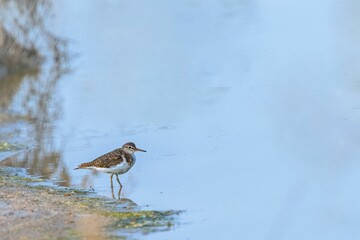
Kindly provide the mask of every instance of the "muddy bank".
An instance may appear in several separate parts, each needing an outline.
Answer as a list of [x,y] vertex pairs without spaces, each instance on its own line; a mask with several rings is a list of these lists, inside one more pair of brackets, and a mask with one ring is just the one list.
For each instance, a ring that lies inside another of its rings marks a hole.
[[28,183],[36,181],[32,179],[28,179],[16,176],[16,174],[2,171],[0,178],[0,207],[1,211],[0,218],[0,234],[3,239],[52,239],[72,237],[86,237],[101,238],[106,236],[103,230],[103,226],[111,223],[111,219],[103,216],[80,205],[79,196],[69,193],[58,192],[50,188],[42,187],[29,187]]
[[180,211],[143,211],[134,203],[129,200],[125,199],[115,201],[97,196],[93,193],[75,189],[54,187],[42,185],[40,179],[19,176],[16,172],[8,168],[1,168],[0,173],[0,235],[2,239],[110,239],[126,238],[131,235],[131,239],[138,234],[168,230],[174,226],[175,222],[175,217]]

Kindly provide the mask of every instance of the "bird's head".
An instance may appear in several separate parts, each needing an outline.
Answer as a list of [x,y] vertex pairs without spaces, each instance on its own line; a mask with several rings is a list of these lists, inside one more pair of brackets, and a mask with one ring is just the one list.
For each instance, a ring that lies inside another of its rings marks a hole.
[[132,142],[127,142],[129,143],[125,143],[122,147],[122,149],[126,152],[130,154],[132,154],[138,151],[145,152],[146,152],[145,150],[137,148],[135,144]]

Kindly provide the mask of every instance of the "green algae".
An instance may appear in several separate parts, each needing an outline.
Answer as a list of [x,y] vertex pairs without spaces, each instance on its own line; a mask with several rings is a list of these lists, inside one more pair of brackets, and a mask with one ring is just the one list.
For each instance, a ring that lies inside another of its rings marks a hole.
[[0,142],[0,152],[16,151],[21,150],[26,148],[26,146],[21,144],[13,143],[4,142]]
[[16,184],[25,185],[29,183],[35,183],[44,182],[44,180],[37,178],[27,177],[19,176],[19,175],[15,173],[11,173],[8,169],[9,168],[0,168],[0,183],[1,185],[12,184]]
[[152,210],[143,210],[129,199],[125,199],[114,201],[110,201],[106,199],[97,197],[88,197],[86,198],[82,198],[79,202],[80,206],[85,207],[91,209],[96,209],[98,213],[113,219],[113,224],[109,227],[113,229],[121,230],[138,231],[144,233],[162,231],[165,229],[169,229],[175,225],[176,225],[176,217],[185,211],[178,210],[168,210],[164,211]]
[[10,181],[20,183],[25,183],[23,182],[30,183],[35,183],[44,182],[44,180],[36,178],[32,178],[19,176],[8,176],[7,179],[7,181]]
[[140,210],[142,211],[122,212],[107,212],[103,213],[107,216],[110,216],[116,219],[116,221],[113,226],[116,227],[125,229],[146,228],[149,230],[149,228],[168,227],[172,227],[174,224],[174,217],[182,213],[184,211],[176,211],[172,210],[164,211]]
[[[107,227],[111,233],[111,231],[125,233],[139,233],[146,234],[152,232],[167,231],[177,224],[177,217],[185,211],[171,210],[162,211],[148,210],[142,210],[134,202],[129,199],[124,198],[119,200],[110,199],[96,195],[93,191],[68,187],[60,187],[38,184],[40,182],[44,182],[44,180],[34,177],[23,177],[18,175],[7,168],[0,168],[0,187],[6,185],[13,185],[24,186],[51,194],[58,195],[69,199],[64,203],[76,208],[83,209],[86,211],[96,212],[111,219],[112,224]],[[69,233],[69,239],[77,239],[77,237]],[[116,234],[116,239],[122,238],[121,234]]]

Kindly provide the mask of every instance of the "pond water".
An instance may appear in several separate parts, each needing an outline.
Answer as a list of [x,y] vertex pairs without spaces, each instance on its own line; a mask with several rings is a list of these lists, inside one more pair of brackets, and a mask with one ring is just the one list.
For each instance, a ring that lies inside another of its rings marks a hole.
[[61,77],[52,93],[56,97],[49,106],[56,117],[45,133],[41,125],[36,128],[40,140],[35,144],[42,149],[37,156],[44,162],[28,165],[29,155],[18,161],[32,174],[45,177],[60,185],[95,189],[98,194],[111,197],[109,175],[83,170],[73,170],[78,164],[89,161],[131,140],[148,152],[137,154],[137,162],[131,170],[120,178],[124,186],[122,195],[146,209],[162,209],[187,210],[180,218],[182,223],[173,230],[145,236],[152,239],[358,239],[360,219],[359,162],[360,119],[359,24],[360,5],[355,1],[266,1],[262,0],[162,1],[105,1],[91,2],[65,0],[53,2],[52,31],[68,40],[69,46],[71,72]]

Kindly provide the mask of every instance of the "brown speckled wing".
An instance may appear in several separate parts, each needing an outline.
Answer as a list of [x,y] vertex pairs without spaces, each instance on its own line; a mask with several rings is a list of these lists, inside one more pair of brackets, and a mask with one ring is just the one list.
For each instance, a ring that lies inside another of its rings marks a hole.
[[109,168],[118,164],[125,160],[120,156],[125,153],[123,151],[121,148],[118,148],[97,158],[91,162],[83,163],[76,168],[77,169],[90,167]]

